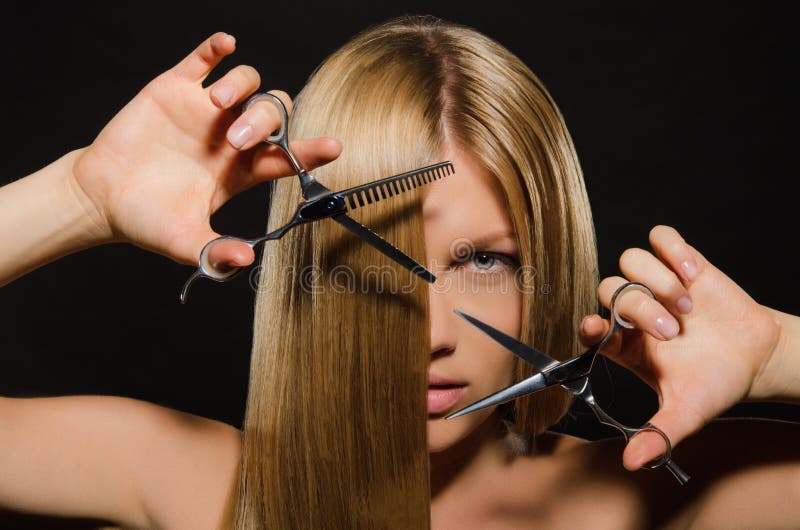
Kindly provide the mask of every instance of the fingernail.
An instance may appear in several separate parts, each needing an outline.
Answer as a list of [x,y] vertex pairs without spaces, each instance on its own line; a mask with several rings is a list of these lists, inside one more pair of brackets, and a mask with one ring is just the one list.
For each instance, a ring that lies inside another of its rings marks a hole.
[[691,311],[693,306],[691,301],[688,296],[683,296],[677,301],[676,305],[678,309],[681,313],[686,314]]
[[658,317],[656,320],[656,327],[663,337],[668,340],[673,338],[677,335],[679,331],[679,327],[678,323],[674,319],[665,317]]
[[250,124],[241,124],[243,125],[234,126],[229,129],[227,136],[228,141],[237,149],[241,149],[250,139],[254,130]]
[[686,278],[691,281],[695,279],[698,275],[698,271],[696,263],[692,258],[683,262],[682,265]]
[[235,88],[232,84],[226,83],[222,84],[214,87],[212,94],[221,106],[227,106],[233,98],[235,93]]

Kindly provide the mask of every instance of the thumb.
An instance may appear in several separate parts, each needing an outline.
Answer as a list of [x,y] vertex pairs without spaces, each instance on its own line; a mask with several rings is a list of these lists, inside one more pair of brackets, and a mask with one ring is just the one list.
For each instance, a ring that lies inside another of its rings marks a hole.
[[[649,423],[663,431],[668,438],[673,449],[682,441],[690,435],[699,430],[705,423],[701,417],[686,407],[672,406],[665,404],[651,419]],[[630,439],[623,454],[623,466],[630,471],[636,471],[644,465],[661,457],[666,451],[665,440],[656,432],[648,430],[639,432]]]
[[[254,250],[246,243],[236,239],[228,239],[215,242],[210,248],[207,255],[208,262],[212,267],[223,271],[230,268],[247,266],[254,262],[255,258]],[[180,262],[197,266],[202,252],[206,245],[222,237],[207,225],[183,234],[178,240],[173,250],[174,258]]]
[[597,314],[592,314],[584,317],[579,326],[579,339],[584,346],[592,346],[600,342],[607,332],[609,323]]

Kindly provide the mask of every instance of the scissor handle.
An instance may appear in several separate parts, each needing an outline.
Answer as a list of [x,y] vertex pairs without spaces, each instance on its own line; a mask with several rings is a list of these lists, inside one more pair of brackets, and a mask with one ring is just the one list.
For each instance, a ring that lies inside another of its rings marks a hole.
[[[624,434],[626,441],[643,432],[650,431],[659,434],[665,442],[666,450],[662,456],[644,465],[645,469],[656,469],[663,466],[669,470],[682,486],[691,478],[688,474],[684,471],[671,459],[672,445],[667,435],[660,429],[649,422],[640,428],[632,428],[624,425],[608,415],[593,399],[587,401],[600,422],[616,428]],[[629,290],[639,290],[655,299],[654,293],[645,285],[639,282],[628,282],[619,287],[612,296],[611,303],[611,308],[613,323],[609,336],[620,327],[627,329],[635,329],[635,324],[621,317],[617,307],[617,302],[620,296]]]
[[677,465],[671,458],[672,447],[668,436],[660,429],[649,422],[635,431],[627,440],[640,433],[648,431],[655,432],[661,436],[665,443],[666,447],[666,452],[660,457],[642,466],[648,469],[656,469],[662,467],[666,467],[678,481],[681,485],[685,485],[691,477]]
[[617,307],[617,301],[622,294],[631,290],[637,290],[641,291],[655,299],[654,293],[645,285],[639,282],[628,282],[619,287],[612,296],[611,303],[611,309],[613,320],[612,331],[617,325],[626,329],[635,329],[635,324],[625,319],[620,316]]
[[264,141],[277,146],[287,155],[297,174],[302,177],[305,172],[290,150],[288,140],[288,112],[284,104],[280,98],[270,93],[263,92],[254,94],[244,104],[242,112],[246,111],[253,105],[259,101],[266,100],[276,105],[280,115],[281,121],[280,127],[275,131]]
[[234,278],[242,271],[244,267],[234,267],[223,270],[215,267],[209,261],[209,253],[212,247],[221,241],[230,240],[242,241],[252,247],[260,240],[252,240],[244,239],[233,236],[222,236],[212,240],[205,245],[202,250],[199,259],[198,268],[189,278],[184,285],[179,296],[180,303],[185,304],[189,288],[195,280],[201,277],[211,279],[218,282],[225,282]]
[[643,466],[648,469],[656,469],[663,466],[669,470],[682,486],[687,483],[691,477],[671,460],[672,445],[667,435],[660,429],[650,422],[639,428],[633,428],[625,425],[620,422],[606,413],[595,400],[591,388],[590,382],[587,377],[586,386],[582,395],[584,400],[594,413],[600,423],[616,428],[624,435],[626,442],[642,432],[649,431],[655,432],[663,438],[666,446],[666,450],[663,456]]

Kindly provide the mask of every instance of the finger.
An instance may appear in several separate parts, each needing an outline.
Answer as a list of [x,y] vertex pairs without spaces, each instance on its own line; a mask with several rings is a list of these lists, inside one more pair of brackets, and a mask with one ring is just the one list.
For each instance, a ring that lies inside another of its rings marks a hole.
[[596,344],[604,337],[608,330],[609,324],[608,322],[597,314],[585,316],[582,321],[579,330],[579,340],[586,346],[591,346]]
[[[294,141],[289,145],[302,167],[309,171],[335,160],[342,153],[342,144],[338,140],[328,137]],[[253,175],[257,182],[273,179],[277,177],[294,174],[294,169],[285,154],[273,146],[258,151],[254,157],[253,166]]]
[[663,225],[657,225],[650,232],[649,238],[652,246],[659,258],[669,265],[672,269],[687,285],[696,279],[700,272],[700,263],[695,257],[689,246],[676,230],[671,227]]
[[[646,332],[660,340],[668,340],[677,336],[680,330],[679,323],[675,318],[659,301],[652,298],[644,292],[637,290],[629,290],[616,299],[616,305],[617,311],[621,317],[633,323],[636,328]],[[629,280],[616,276],[606,278],[601,282],[598,291],[599,297],[604,306],[611,308],[611,300],[616,290]]]
[[[236,149],[245,150],[265,140],[275,131],[280,128],[282,119],[281,115],[276,104],[264,99],[255,103],[240,116],[228,129],[227,138],[230,144]],[[291,116],[292,104],[291,98],[284,91],[274,90],[268,92],[279,97],[286,107],[287,111]]]
[[659,301],[675,313],[688,314],[692,308],[692,301],[689,293],[675,273],[665,264],[648,251],[638,248],[629,248],[622,253],[619,262],[620,269],[627,278],[647,285],[654,293]]
[[[174,238],[175,244],[169,251],[171,256],[180,263],[196,265],[199,263],[201,252],[208,243],[221,236],[207,225],[191,229],[179,234]],[[210,250],[208,260],[213,266],[224,270],[225,266],[246,266],[253,262],[255,258],[253,250],[249,245],[240,241],[229,240],[217,243]]]
[[[214,208],[218,208],[231,197],[260,183],[277,178],[296,174],[293,167],[284,153],[276,147],[264,145],[264,148],[255,149],[251,169],[229,176],[224,185],[225,192],[217,197],[220,201]],[[341,152],[342,148],[340,141],[330,138],[316,138],[318,139],[299,140],[291,143],[290,147],[302,167],[310,171],[337,158]]]
[[[673,449],[681,442],[689,436],[700,429],[707,422],[690,408],[683,405],[677,404],[673,406],[665,405],[651,418],[650,423],[664,432],[667,436]],[[623,455],[623,464],[626,469],[633,471],[640,469],[643,465],[659,458],[664,455],[666,448],[664,440],[658,433],[651,431],[644,431],[632,437],[625,448]]]
[[207,255],[209,264],[214,268],[221,272],[226,272],[232,268],[248,266],[255,261],[255,254],[252,247],[240,241],[232,240],[224,240],[212,246]]
[[202,81],[215,66],[227,55],[233,52],[235,48],[235,38],[223,32],[217,32],[203,42],[192,52],[177,64],[173,69],[178,76],[192,82]]
[[223,77],[214,83],[207,89],[213,103],[218,107],[222,109],[227,109],[239,103],[259,88],[261,80],[259,74],[256,69],[248,65],[238,65],[225,74]]
[[[647,373],[639,373],[639,369],[642,365],[641,350],[634,345],[636,339],[629,336],[624,342],[621,334],[615,334],[606,342],[598,352],[606,356],[637,374],[647,382]],[[610,322],[595,313],[584,318],[579,329],[579,339],[584,346],[593,346],[599,344],[608,332],[610,328]]]

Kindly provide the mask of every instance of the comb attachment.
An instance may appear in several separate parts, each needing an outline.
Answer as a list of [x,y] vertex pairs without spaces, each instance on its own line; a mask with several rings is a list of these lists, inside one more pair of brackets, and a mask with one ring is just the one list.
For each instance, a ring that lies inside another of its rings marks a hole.
[[348,208],[353,209],[382,200],[445,177],[454,173],[453,163],[447,161],[389,177],[338,192],[334,194],[345,198]]

